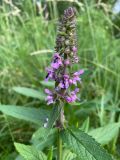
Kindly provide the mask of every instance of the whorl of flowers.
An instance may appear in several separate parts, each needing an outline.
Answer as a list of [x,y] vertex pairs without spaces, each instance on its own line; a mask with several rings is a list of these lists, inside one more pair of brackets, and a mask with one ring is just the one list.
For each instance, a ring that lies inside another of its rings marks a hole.
[[[82,69],[74,73],[70,73],[70,71],[69,71],[71,67],[74,63],[78,63],[77,48],[76,28],[76,21],[75,12],[74,8],[70,7],[64,11],[64,14],[59,23],[58,33],[57,35],[56,42],[55,53],[52,60],[51,65],[51,66],[46,69],[47,72],[46,81],[51,80],[55,81],[55,87],[53,91],[48,90],[50,89],[45,89],[45,93],[48,94],[47,99],[46,97],[47,103],[48,105],[52,103],[56,103],[58,101],[65,101],[69,103],[75,102],[78,99],[76,94],[80,91],[79,90],[77,87],[77,83],[80,83],[81,81],[81,77],[80,79],[81,73],[82,75],[84,71]],[[71,86],[75,86],[73,91],[70,91]]]

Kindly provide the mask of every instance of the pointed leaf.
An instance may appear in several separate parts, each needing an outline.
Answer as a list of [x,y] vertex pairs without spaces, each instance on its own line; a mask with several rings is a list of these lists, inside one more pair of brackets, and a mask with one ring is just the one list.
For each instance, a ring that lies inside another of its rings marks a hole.
[[88,132],[90,120],[89,117],[84,121],[84,122],[81,127],[80,129],[85,132]]
[[16,118],[21,119],[32,122],[36,123],[40,125],[43,125],[44,121],[45,121],[46,117],[49,117],[49,112],[43,109],[38,109],[30,107],[15,106],[11,105],[0,105],[0,111],[7,115],[12,116]]
[[31,88],[21,87],[13,87],[13,90],[20,94],[22,94],[22,95],[34,98],[37,98],[41,100],[45,100],[46,95],[43,93],[41,93],[41,92]]
[[[55,122],[59,116],[60,115],[61,107],[56,105],[57,106],[54,106],[52,110],[48,116],[46,117],[48,117],[48,121],[47,128],[44,128],[42,131],[44,134],[44,136],[42,134],[42,137],[44,137],[43,139],[39,141],[35,139],[37,139],[40,135],[41,138],[40,132],[41,132],[41,128],[40,130],[40,131],[39,131],[33,135],[32,140],[37,148],[43,148],[47,145],[45,144],[50,145],[47,143],[51,143],[49,144],[53,143],[53,142],[56,137],[56,136],[57,135],[53,134],[53,137],[52,134],[48,140],[48,136],[52,133],[56,133],[55,132],[55,130],[52,130],[52,128]],[[35,137],[38,136],[37,138]]]
[[55,105],[57,106],[54,106],[50,114],[49,120],[48,121],[47,128],[51,129],[53,126],[55,122],[59,116],[61,111],[61,106]]
[[72,130],[65,130],[62,132],[62,136],[63,140],[71,150],[72,151],[77,155],[79,159],[84,160],[112,160],[111,156],[101,147],[100,146],[94,139],[87,134],[82,131],[81,131],[77,129],[73,132]]
[[39,151],[32,146],[22,144],[18,143],[14,143],[15,146],[17,150],[20,154],[23,158],[24,157],[25,160],[47,160],[47,158],[45,154],[43,152]]
[[117,133],[118,134],[120,126],[120,123],[112,123],[105,126],[106,127],[102,127],[95,129],[94,129],[91,131],[87,133],[92,136],[92,137],[96,139],[96,141],[102,144],[103,145],[108,144],[115,136],[116,138]]

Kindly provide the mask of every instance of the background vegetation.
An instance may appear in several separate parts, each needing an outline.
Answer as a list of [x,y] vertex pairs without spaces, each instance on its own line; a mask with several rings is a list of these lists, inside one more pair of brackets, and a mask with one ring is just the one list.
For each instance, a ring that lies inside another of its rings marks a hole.
[[[76,7],[77,13],[77,31],[80,62],[74,69],[85,68],[85,73],[82,79],[82,85],[79,97],[81,97],[81,103],[65,106],[65,112],[66,118],[70,124],[79,127],[83,127],[88,132],[93,132],[92,135],[97,136],[97,140],[113,155],[114,159],[119,160],[120,158],[120,144],[119,135],[120,119],[119,117],[120,107],[120,41],[119,37],[120,33],[120,21],[119,14],[114,15],[112,11],[115,1],[100,1],[91,0],[69,2],[65,1],[51,1],[47,2],[47,9],[43,10],[44,4],[44,0],[40,7],[40,14],[36,10],[36,6],[35,2],[24,0],[14,0],[13,3],[6,0],[2,0],[0,6],[0,103],[5,104],[16,105],[39,108],[38,107],[50,109],[43,100],[27,97],[15,92],[21,92],[12,87],[19,86],[32,88],[39,91],[41,96],[44,96],[44,91],[45,85],[43,80],[46,74],[45,69],[50,63],[51,57],[54,51],[54,47],[57,28],[57,22],[59,17],[67,6],[72,6]],[[0,116],[0,160],[13,160],[17,155],[13,142],[19,142],[29,144],[32,135],[39,127],[32,123],[27,123],[21,120],[16,119],[1,113]],[[116,121],[118,126],[113,125]],[[50,82],[49,87],[53,86]],[[95,130],[96,127],[99,130]]]

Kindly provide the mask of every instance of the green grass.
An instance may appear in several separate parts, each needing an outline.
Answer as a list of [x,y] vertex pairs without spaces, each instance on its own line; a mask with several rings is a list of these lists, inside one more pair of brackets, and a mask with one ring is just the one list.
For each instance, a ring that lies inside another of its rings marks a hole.
[[[83,82],[81,90],[81,96],[82,104],[79,106],[74,106],[66,107],[65,111],[67,118],[72,125],[77,125],[80,127],[82,123],[88,116],[90,119],[90,124],[89,128],[96,128],[119,120],[119,115],[116,111],[120,105],[120,52],[120,39],[116,39],[114,35],[114,27],[120,27],[112,22],[111,15],[105,12],[103,8],[98,9],[94,5],[94,3],[88,4],[86,0],[83,6],[83,11],[78,5],[77,20],[77,24],[78,42],[80,62],[75,68],[84,68],[86,72],[83,78]],[[16,94],[12,89],[13,86],[21,86],[35,88],[39,90],[45,88],[39,83],[45,78],[45,68],[49,65],[54,47],[58,15],[55,3],[50,3],[54,10],[50,12],[52,18],[48,21],[44,20],[43,16],[35,16],[35,9],[30,1],[16,1],[20,3],[16,3],[21,10],[20,14],[16,16],[12,15],[8,16],[8,13],[15,11],[10,9],[9,5],[4,2],[0,9],[0,104],[10,104],[25,105],[34,104],[35,107],[45,105],[38,101]],[[25,123],[17,122],[13,125],[13,120],[8,117],[8,121],[1,113],[0,118],[0,147],[1,149],[0,154],[1,160],[7,160],[10,153],[15,157],[16,155],[13,145],[13,140],[18,140],[20,135],[23,134],[27,125],[29,134],[32,135],[31,127],[35,130],[36,126],[30,126]],[[110,144],[105,146],[113,155],[119,159],[120,155],[116,148],[116,144],[120,145],[120,142],[115,139]],[[25,142],[29,139],[25,137],[21,141]],[[16,128],[20,131],[16,135]],[[47,49],[51,51],[47,52]]]

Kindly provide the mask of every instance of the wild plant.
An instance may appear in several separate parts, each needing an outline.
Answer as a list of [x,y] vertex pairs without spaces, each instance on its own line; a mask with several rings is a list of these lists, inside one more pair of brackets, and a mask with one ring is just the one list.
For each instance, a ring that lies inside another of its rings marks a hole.
[[[12,115],[17,118],[19,113],[19,118],[33,122],[34,122],[40,125],[40,127],[33,135],[31,139],[32,146],[18,143],[14,143],[16,148],[22,157],[18,158],[20,159],[24,158],[26,160],[50,160],[54,159],[61,160],[112,160],[112,158],[109,153],[108,153],[88,134],[80,128],[74,126],[70,126],[65,117],[64,110],[64,106],[65,108],[67,103],[73,103],[81,100],[77,95],[80,91],[78,85],[84,85],[84,80],[82,83],[82,74],[84,74],[84,70],[80,68],[78,71],[73,72],[73,66],[78,63],[79,59],[77,53],[78,49],[77,44],[76,25],[76,21],[75,8],[70,7],[64,11],[64,14],[60,20],[58,26],[58,32],[56,40],[55,52],[51,62],[50,67],[46,68],[47,73],[45,81],[49,80],[54,81],[54,86],[53,90],[46,88],[45,93],[47,94],[46,101],[47,104],[51,110],[40,109],[21,107],[12,106],[9,110],[6,110],[7,106],[2,107],[1,111],[9,115]],[[43,97],[38,92],[31,89],[28,90],[24,87],[24,93],[42,99]],[[20,94],[21,92],[20,88],[16,89]]]

